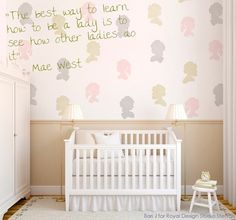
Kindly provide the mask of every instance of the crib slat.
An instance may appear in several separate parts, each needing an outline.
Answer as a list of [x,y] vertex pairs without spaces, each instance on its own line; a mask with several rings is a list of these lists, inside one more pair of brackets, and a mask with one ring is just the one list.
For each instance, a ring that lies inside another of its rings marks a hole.
[[101,181],[100,168],[101,164],[100,163],[101,159],[100,161],[100,149],[97,149],[97,189],[100,189],[101,185]]
[[149,179],[150,172],[150,166],[149,168],[150,164],[150,149],[147,149],[146,152],[146,189],[149,189],[150,187],[150,180],[149,182],[150,178]]
[[142,164],[143,166],[142,157],[143,152],[142,151],[144,150],[140,149],[139,152],[139,189],[142,189],[143,188],[142,175],[143,177],[142,173],[143,171],[143,167]]
[[107,150],[104,150],[104,189],[107,189],[107,177],[108,173],[107,166]]
[[176,149],[174,149],[173,152],[173,157],[174,171],[174,187],[176,190],[177,186],[177,174],[178,176],[177,172],[177,168],[176,153]]
[[[141,141],[142,145],[145,145],[145,133],[144,133],[142,134],[141,135],[141,140],[142,142]],[[143,156],[145,153],[145,149],[143,152]]]
[[77,149],[76,152],[76,189],[79,189],[79,185],[80,187],[79,182],[80,180],[79,179],[80,175],[79,177],[80,173],[80,150]]
[[87,151],[86,153],[87,150],[83,149],[83,189],[86,189],[86,183],[87,169],[87,165],[86,158],[87,160],[86,155]]
[[118,189],[121,189],[121,181],[122,169],[121,164],[122,166],[121,161],[121,153],[119,150],[118,155]]
[[114,189],[114,172],[115,168],[114,165],[114,159],[115,161],[114,156],[114,151],[112,151],[111,154],[111,188]]
[[160,149],[160,188],[163,189],[163,184],[164,186],[163,179],[163,168],[164,170],[163,161],[163,149]]
[[160,143],[158,144],[163,144],[163,135],[162,137],[163,134],[162,133],[158,134],[160,135]]
[[141,134],[141,141],[144,146],[145,142],[145,133]]
[[153,189],[156,189],[157,187],[156,183],[157,183],[156,179],[157,180],[156,172],[157,174],[157,158],[156,160],[157,154],[157,150],[155,149],[153,149]]
[[171,170],[170,163],[170,151],[172,150],[168,149],[167,150],[167,166],[166,164],[167,168],[167,188],[170,189],[170,168]]
[[132,146],[133,142],[134,134],[132,132],[130,135],[130,143]]
[[128,189],[129,184],[128,183],[128,164],[129,166],[128,161],[128,149],[125,149],[125,189]]
[[90,152],[90,189],[93,189],[94,187],[94,167],[93,164],[94,166],[93,161],[93,149],[91,149]]
[[[139,145],[140,143],[140,137],[138,131],[137,133],[133,133],[132,135],[135,139],[135,144],[133,141],[132,144],[134,144]],[[135,155],[138,155],[138,153],[137,149],[133,150],[135,151]]]
[[147,144],[151,144],[151,134],[148,134]]
[[124,140],[123,138],[124,142],[124,145],[128,144],[127,143],[127,134],[124,134],[123,136]]
[[133,149],[131,150],[132,158],[132,188],[135,189],[135,149]]

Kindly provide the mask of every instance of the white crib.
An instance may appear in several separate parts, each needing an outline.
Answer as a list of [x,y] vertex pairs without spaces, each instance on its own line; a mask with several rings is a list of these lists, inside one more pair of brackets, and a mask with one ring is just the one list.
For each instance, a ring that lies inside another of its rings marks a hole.
[[[121,145],[97,145],[75,144],[75,132],[74,130],[69,139],[65,141],[65,189],[66,211],[72,210],[70,206],[72,197],[79,199],[78,205],[81,206],[81,197],[90,203],[98,203],[95,210],[99,211],[100,203],[105,204],[104,195],[107,200],[116,198],[116,203],[119,201],[121,205],[127,202],[126,206],[130,205],[126,197],[132,198],[135,195],[140,201],[145,198],[153,201],[159,197],[174,196],[174,200],[175,210],[180,210],[181,190],[181,140],[177,139],[171,128],[166,130],[102,130],[85,130],[92,134],[99,132],[107,133],[118,132],[121,138]],[[151,205],[157,206],[163,202],[157,203]],[[80,206],[77,210],[84,210]],[[109,157],[107,151],[111,152]],[[110,210],[108,207],[104,210]],[[97,199],[90,200],[95,197]],[[156,210],[156,206],[152,209]],[[118,154],[113,153],[118,151]],[[145,203],[148,201],[141,201]]]

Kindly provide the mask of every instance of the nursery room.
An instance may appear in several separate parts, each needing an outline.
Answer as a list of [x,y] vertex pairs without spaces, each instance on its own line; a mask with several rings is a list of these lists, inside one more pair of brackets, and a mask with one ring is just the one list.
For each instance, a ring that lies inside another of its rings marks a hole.
[[0,207],[0,219],[22,220],[93,219],[220,219],[236,219],[236,136],[236,0],[90,0],[75,1],[1,0],[0,7]]

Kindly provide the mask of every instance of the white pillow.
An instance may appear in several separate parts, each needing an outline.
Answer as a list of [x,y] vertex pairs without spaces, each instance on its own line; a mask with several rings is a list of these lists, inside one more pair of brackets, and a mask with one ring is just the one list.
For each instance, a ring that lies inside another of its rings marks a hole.
[[[90,145],[94,145],[96,144],[94,138],[91,133],[88,132],[90,131],[87,131],[77,130],[75,136],[75,144],[81,144]],[[90,156],[90,151],[88,150],[86,150],[86,157],[89,158]],[[83,156],[83,150],[81,150],[80,153],[80,158],[84,157]]]
[[[118,133],[111,133],[107,134],[101,133],[96,133],[94,134],[95,138],[96,144],[107,145],[117,145],[121,146],[121,141],[120,134]],[[122,149],[114,150],[114,157],[118,157],[118,156],[120,152],[122,158],[124,155]],[[107,150],[107,157],[110,158],[113,150]],[[101,151],[101,158],[104,158],[104,151]]]

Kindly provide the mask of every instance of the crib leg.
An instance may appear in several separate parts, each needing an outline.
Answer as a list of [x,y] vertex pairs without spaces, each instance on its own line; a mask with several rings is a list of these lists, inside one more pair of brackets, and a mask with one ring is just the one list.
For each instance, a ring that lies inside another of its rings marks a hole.
[[66,211],[69,211],[69,203],[70,203],[69,199],[69,195],[67,193],[65,196],[65,201]]
[[177,203],[177,211],[180,211],[181,209],[181,194],[177,194],[176,199],[177,201],[176,205]]

